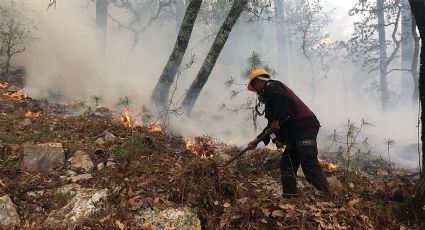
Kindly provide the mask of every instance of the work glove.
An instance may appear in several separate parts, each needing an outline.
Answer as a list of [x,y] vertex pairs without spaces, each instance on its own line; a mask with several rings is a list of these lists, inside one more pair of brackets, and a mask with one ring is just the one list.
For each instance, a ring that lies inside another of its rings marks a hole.
[[[270,136],[268,136],[259,141],[263,141],[266,146],[269,144],[270,140]],[[265,133],[267,128],[265,129],[264,129],[262,133],[257,136],[257,139],[262,135]]]
[[258,144],[258,140],[256,138],[254,141],[253,139],[250,143],[249,141],[248,148],[248,150],[252,150],[256,149],[256,148]]

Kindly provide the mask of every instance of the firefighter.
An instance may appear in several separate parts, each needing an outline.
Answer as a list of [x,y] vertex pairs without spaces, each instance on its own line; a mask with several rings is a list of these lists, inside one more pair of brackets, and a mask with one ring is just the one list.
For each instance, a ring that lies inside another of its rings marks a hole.
[[[256,69],[249,74],[247,87],[249,91],[257,92],[259,104],[255,107],[260,116],[264,114],[268,122],[267,126],[261,134],[257,138],[263,134],[268,129],[276,130],[268,137],[262,140],[255,139],[249,143],[248,148],[251,150],[256,148],[258,141],[263,141],[266,146],[271,140],[279,148],[286,144],[285,152],[282,155],[280,163],[281,178],[284,198],[293,198],[299,196],[296,185],[296,176],[300,165],[308,182],[315,186],[321,192],[329,193],[329,186],[325,175],[318,161],[317,136],[320,127],[320,123],[313,112],[294,94],[294,92],[281,82],[271,79],[271,75],[265,69]],[[258,108],[264,103],[264,111],[260,112]]]

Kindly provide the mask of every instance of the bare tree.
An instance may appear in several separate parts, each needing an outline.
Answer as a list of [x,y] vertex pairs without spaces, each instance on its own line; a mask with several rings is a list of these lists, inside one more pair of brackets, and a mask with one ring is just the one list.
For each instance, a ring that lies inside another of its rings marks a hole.
[[207,56],[204,61],[202,66],[197,75],[195,79],[191,85],[183,101],[182,106],[185,111],[189,116],[199,95],[203,87],[207,81],[224,46],[228,38],[233,27],[248,3],[248,0],[235,0],[214,41]]
[[180,30],[173,50],[152,94],[152,103],[160,106],[165,107],[168,101],[169,93],[171,86],[175,79],[177,73],[182,61],[187,48],[198,13],[202,3],[202,0],[191,0],[186,10]]
[[[388,87],[388,74],[396,70],[400,70],[400,68],[393,69],[389,69],[391,64],[396,58],[399,53],[401,44],[399,36],[400,30],[399,26],[401,18],[401,4],[400,0],[377,0],[376,3],[367,1],[360,0],[356,5],[349,13],[352,16],[360,14],[363,16],[363,20],[355,23],[354,28],[353,38],[348,42],[349,58],[356,63],[360,63],[362,67],[370,73],[379,70],[379,79],[378,88],[380,96],[380,103],[383,108],[388,108],[391,102],[390,98],[394,96]],[[391,39],[387,39],[387,31],[391,31]]]
[[[414,40],[412,34],[412,19],[410,6],[408,0],[401,0],[401,8],[402,6],[401,15],[401,63],[400,68],[404,71],[401,71],[401,82],[402,86],[401,91],[402,100],[406,101],[406,99],[410,99],[412,95],[413,88],[416,84],[411,79],[411,71],[408,71],[411,67],[413,59],[412,59],[414,51]],[[413,101],[413,106],[417,105],[417,99]]]
[[0,54],[4,55],[5,60],[2,64],[2,70],[0,73],[0,77],[4,80],[8,81],[11,65],[11,58],[17,54],[25,52],[25,41],[30,37],[30,31],[27,27],[24,22],[24,18],[21,12],[17,11],[14,1],[11,1],[9,6],[5,7],[4,8],[0,7]]
[[378,33],[380,60],[379,58],[380,64],[379,63],[380,69],[380,78],[381,102],[384,108],[389,105],[388,104],[389,94],[388,90],[387,75],[388,68],[387,61],[387,51],[386,38],[385,25],[384,4],[384,0],[377,0],[377,7],[378,29]]
[[[175,0],[146,1],[146,2],[138,0],[139,1],[121,0],[111,0],[112,4],[118,8],[122,8],[127,10],[130,16],[129,22],[126,23],[119,19],[108,13],[108,17],[122,29],[129,30],[133,35],[133,39],[131,49],[133,51],[140,39],[141,34],[147,30],[154,22],[160,18],[166,10],[166,8],[170,7],[174,4]],[[148,20],[143,20],[145,19],[144,14],[149,14]]]
[[[425,152],[425,126],[422,124],[425,124],[425,61],[425,46],[422,44],[421,53],[420,68],[419,83],[419,87],[421,107],[421,124],[422,122],[421,131],[422,152]],[[421,39],[423,44],[425,37],[425,2],[422,0],[409,0],[411,7],[412,12],[415,18]],[[415,200],[419,207],[417,207],[418,213],[419,214],[418,219],[424,221],[425,213],[424,207],[425,201],[425,171],[422,170],[419,181],[418,180],[416,191]],[[422,166],[425,162],[425,156],[423,153],[422,158]]]
[[104,44],[106,38],[107,32],[107,28],[108,10],[109,0],[96,0],[96,25],[99,31],[99,36],[101,39]]

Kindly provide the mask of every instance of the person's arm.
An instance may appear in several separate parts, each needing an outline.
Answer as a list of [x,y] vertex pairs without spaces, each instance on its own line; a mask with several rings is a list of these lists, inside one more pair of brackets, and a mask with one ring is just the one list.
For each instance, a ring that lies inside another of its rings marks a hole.
[[[266,137],[259,141],[263,141],[266,146],[270,143],[270,136],[268,136]],[[266,126],[262,132],[255,138],[257,139],[261,137],[259,136],[262,136],[266,131],[269,127],[270,126]]]
[[271,112],[272,112],[271,116],[270,117],[271,121],[270,128],[275,129],[279,129],[280,127],[280,122],[287,117],[289,112],[288,108],[289,104],[289,100],[287,95],[285,91],[278,85],[274,84],[271,84],[267,85],[264,91],[264,95],[266,102],[266,107],[272,108]]

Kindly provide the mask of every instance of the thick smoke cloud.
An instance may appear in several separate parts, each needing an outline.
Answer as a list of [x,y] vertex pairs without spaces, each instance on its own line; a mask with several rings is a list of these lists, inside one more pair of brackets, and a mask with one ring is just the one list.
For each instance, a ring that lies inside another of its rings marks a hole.
[[[134,51],[130,51],[132,39],[131,33],[118,28],[113,22],[109,21],[105,51],[97,35],[95,23],[94,5],[90,1],[62,0],[58,1],[57,8],[46,11],[47,0],[22,0],[17,2],[25,7],[25,13],[35,27],[34,37],[28,45],[28,52],[14,60],[16,64],[26,66],[28,74],[28,93],[35,98],[44,98],[65,102],[75,99],[85,99],[94,95],[104,96],[106,106],[114,107],[119,97],[128,96],[133,100],[132,108],[137,112],[145,104],[149,104],[149,97],[173,47],[178,30],[177,25],[172,19],[154,23],[142,35]],[[405,167],[415,168],[417,164],[417,157],[414,146],[417,141],[417,110],[410,105],[398,106],[391,111],[382,111],[376,100],[363,90],[371,83],[371,76],[361,71],[355,66],[340,60],[333,65],[328,77],[319,85],[316,97],[312,97],[309,82],[310,75],[304,59],[300,54],[294,53],[291,56],[290,80],[286,82],[316,113],[322,125],[319,139],[322,149],[327,145],[326,136],[331,134],[334,129],[341,130],[348,119],[355,121],[365,118],[375,124],[367,132],[376,152],[386,156],[384,140],[390,138],[396,141],[396,147],[391,150],[395,161]],[[276,79],[285,80],[289,77],[282,75],[278,65],[274,24],[267,22],[250,23],[241,19],[231,35],[209,80],[196,105],[194,118],[177,117],[173,119],[173,128],[178,130],[184,135],[210,134],[223,142],[233,142],[242,145],[256,136],[248,118],[249,112],[234,113],[218,109],[222,104],[237,105],[245,100],[249,96],[248,92],[244,92],[234,99],[230,100],[230,92],[223,83],[231,77],[243,82],[241,75],[246,65],[246,61],[253,51],[258,52],[267,64],[278,71]],[[195,47],[205,36],[202,26],[198,25],[195,29],[185,60],[188,61],[192,55],[196,55],[196,63],[181,75],[175,99],[179,101],[194,78],[212,42],[212,38]],[[346,39],[350,32],[351,19],[346,16],[346,9],[336,8],[335,22],[326,29],[334,40]],[[395,73],[390,79],[392,89],[400,89],[400,75]],[[342,7],[331,0],[327,8]],[[119,17],[123,12],[117,10],[113,12]]]

